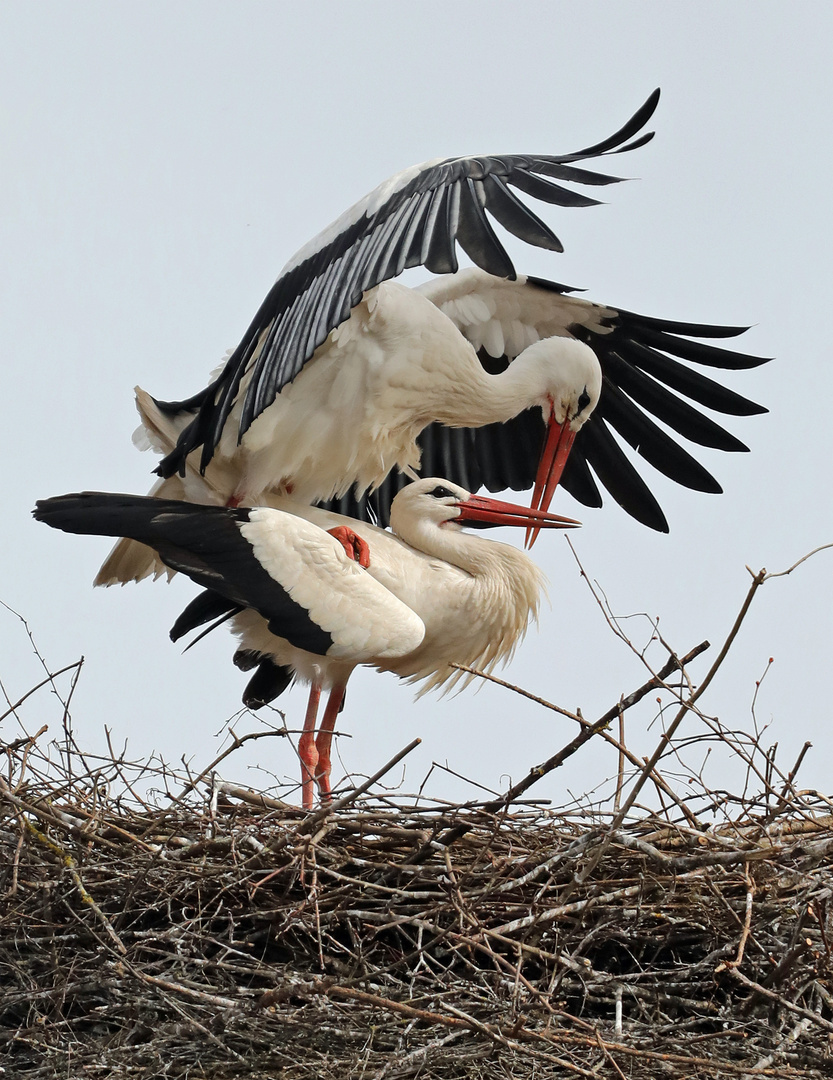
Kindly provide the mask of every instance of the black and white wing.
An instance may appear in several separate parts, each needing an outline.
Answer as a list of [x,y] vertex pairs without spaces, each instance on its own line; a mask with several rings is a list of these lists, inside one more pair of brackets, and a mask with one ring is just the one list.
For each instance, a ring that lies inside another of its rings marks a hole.
[[[737,337],[747,328],[685,323],[652,318],[575,297],[567,287],[533,277],[506,281],[472,270],[419,287],[473,344],[486,371],[500,372],[526,347],[542,337],[572,336],[586,342],[596,353],[603,372],[600,402],[577,436],[560,484],[586,507],[602,506],[601,486],[634,518],[657,531],[669,531],[665,515],[622,444],[673,481],[697,491],[720,493],[720,484],[665,428],[690,443],[729,452],[747,451],[747,446],[700,409],[739,417],[768,411],[703,374],[698,367],[734,370],[756,367],[767,360],[710,344],[709,340]],[[478,428],[449,428],[435,422],[424,429],[418,440],[422,449],[421,474],[443,476],[474,492],[484,486],[491,491],[531,489],[546,433],[540,409],[535,407],[509,421]],[[386,523],[391,500],[408,479],[393,472],[375,493],[360,501],[350,496],[328,506],[342,513]]]
[[456,244],[478,267],[498,277],[515,278],[514,266],[490,223],[490,216],[512,234],[529,243],[552,251],[564,250],[557,236],[514,192],[560,206],[589,206],[598,202],[566,185],[601,186],[623,179],[578,167],[575,163],[629,151],[647,143],[654,133],[640,133],[654,112],[660,95],[658,89],[619,131],[599,143],[565,155],[508,155],[438,159],[406,170],[380,185],[297,253],[280,274],[241,341],[218,376],[207,388],[186,401],[158,403],[169,412],[194,411],[194,419],[182,434],[175,449],[164,458],[156,470],[163,477],[184,471],[186,456],[201,445],[201,469],[207,468],[246,375],[247,383],[239,430],[240,437],[287,383],[295,377],[332,330],[343,322],[366,290],[419,264],[436,274],[453,274],[457,268]]
[[34,518],[65,532],[106,536],[128,537],[153,547],[167,565],[209,590],[187,608],[190,627],[198,625],[194,611],[196,604],[217,618],[248,607],[263,616],[271,633],[297,648],[317,655],[361,663],[380,657],[399,657],[417,648],[426,632],[420,617],[346,555],[340,543],[320,527],[294,515],[265,507],[236,509],[129,495],[84,492],[37,501]]

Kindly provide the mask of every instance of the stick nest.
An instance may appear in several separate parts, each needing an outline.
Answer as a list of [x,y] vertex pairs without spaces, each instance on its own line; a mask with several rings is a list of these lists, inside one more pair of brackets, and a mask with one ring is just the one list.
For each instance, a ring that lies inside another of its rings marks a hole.
[[577,809],[556,812],[537,805],[442,805],[404,796],[365,796],[311,816],[258,792],[215,783],[186,784],[176,799],[170,793],[178,778],[166,770],[157,796],[142,796],[124,761],[91,760],[66,743],[50,755],[31,737],[4,747],[8,764],[0,788],[0,1075],[44,1080],[51,1077],[390,1078],[830,1076],[833,1069],[832,894],[833,826],[825,800],[808,792],[736,802],[720,822],[705,826],[693,802],[612,826],[615,815]]

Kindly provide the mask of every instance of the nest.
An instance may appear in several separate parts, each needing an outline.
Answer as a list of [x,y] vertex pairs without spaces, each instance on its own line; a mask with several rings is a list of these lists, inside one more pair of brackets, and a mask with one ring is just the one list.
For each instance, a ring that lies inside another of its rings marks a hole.
[[826,802],[809,793],[746,803],[743,813],[717,827],[703,827],[691,802],[633,820],[507,801],[441,806],[405,796],[375,797],[356,791],[312,816],[259,792],[165,773],[164,786],[183,785],[179,797],[147,801],[124,760],[94,762],[65,741],[57,758],[43,754],[34,738],[5,747],[9,767],[0,785],[0,968],[0,1060],[14,1077],[57,1077],[366,1078],[754,1076],[829,1077],[833,1015],[830,899],[833,827]]

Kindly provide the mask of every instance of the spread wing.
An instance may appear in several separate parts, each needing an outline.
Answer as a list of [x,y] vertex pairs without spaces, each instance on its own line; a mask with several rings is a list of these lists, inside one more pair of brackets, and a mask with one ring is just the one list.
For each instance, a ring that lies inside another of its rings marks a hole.
[[186,456],[202,445],[201,469],[210,462],[245,375],[247,379],[239,436],[297,374],[330,332],[347,318],[364,291],[418,264],[439,275],[457,271],[457,244],[482,269],[496,276],[515,278],[514,266],[491,225],[490,217],[525,242],[559,252],[563,246],[549,227],[527,207],[517,193],[559,206],[588,206],[598,201],[573,189],[572,185],[594,187],[623,179],[579,167],[576,163],[629,151],[647,143],[654,133],[640,133],[656,108],[660,91],[656,91],[619,131],[599,143],[565,155],[515,155],[464,157],[436,160],[408,169],[383,183],[302,249],[282,271],[239,344],[216,379],[202,391],[186,401],[158,403],[169,412],[195,411],[194,419],[183,432],[175,449],[163,459],[156,471],[166,477],[183,470]]

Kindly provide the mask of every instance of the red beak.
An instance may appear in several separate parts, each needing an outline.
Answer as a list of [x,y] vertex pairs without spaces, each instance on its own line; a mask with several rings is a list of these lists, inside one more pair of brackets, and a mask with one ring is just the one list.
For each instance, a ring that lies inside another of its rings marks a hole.
[[[555,490],[560,480],[577,433],[571,429],[569,421],[559,424],[554,420],[554,414],[550,415],[547,436],[539,463],[532,499],[531,507],[535,510],[547,511]],[[525,546],[531,548],[539,532],[539,527],[530,524],[526,535]]]
[[460,514],[456,521],[483,528],[493,526],[513,525],[525,527],[528,531],[533,528],[537,531],[542,528],[574,528],[582,525],[578,521],[533,508],[529,508],[481,496],[472,495],[468,500],[454,504],[459,508]]

